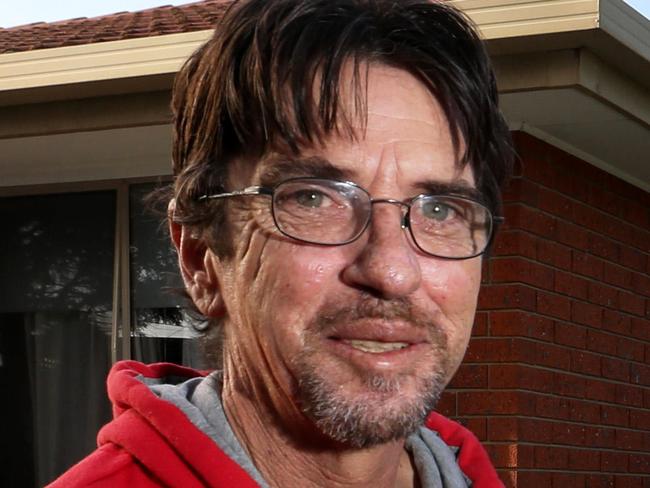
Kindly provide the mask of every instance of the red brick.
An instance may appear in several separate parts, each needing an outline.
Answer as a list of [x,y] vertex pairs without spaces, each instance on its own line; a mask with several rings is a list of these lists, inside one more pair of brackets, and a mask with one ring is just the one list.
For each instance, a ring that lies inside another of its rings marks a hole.
[[591,329],[587,329],[587,346],[588,350],[610,355],[615,356],[617,347],[616,340],[616,336]]
[[534,289],[523,285],[515,284],[501,284],[495,285],[483,286],[479,295],[478,306],[479,310],[506,309],[520,309],[534,311],[536,306],[536,293]]
[[524,178],[513,178],[504,190],[502,195],[503,201],[508,203],[513,202],[521,202],[526,203],[534,207],[538,207],[539,200],[538,196],[539,194],[539,186],[528,179]]
[[557,344],[565,345],[582,349],[586,349],[586,339],[587,335],[585,327],[570,323],[555,321],[554,339]]
[[553,472],[535,471],[520,471],[517,476],[517,488],[522,487],[553,487]]
[[567,420],[571,418],[570,405],[569,399],[562,398],[551,396],[538,396],[535,400],[535,414],[540,417],[558,419],[563,419]]
[[571,315],[571,304],[569,299],[561,295],[549,293],[542,291],[537,291],[537,302],[536,311],[541,314],[550,316],[565,320],[569,320]]
[[573,271],[579,274],[593,278],[597,280],[602,280],[604,272],[604,261],[599,258],[587,253],[573,249],[572,256],[572,271]]
[[534,451],[535,467],[549,469],[567,469],[569,462],[569,449],[555,446],[535,446]]
[[554,389],[555,393],[567,397],[585,398],[585,385],[587,380],[584,377],[580,376],[562,373],[556,373]]
[[630,385],[624,384],[616,384],[616,403],[617,403],[629,406],[643,407],[643,392],[642,388]]
[[635,410],[630,410],[630,427],[636,429],[640,429],[650,431],[650,411],[646,410]]
[[603,309],[599,306],[579,301],[571,301],[571,320],[577,323],[594,327],[599,328],[602,326]]
[[572,257],[571,248],[568,247],[557,242],[544,239],[537,239],[536,244],[536,259],[541,262],[548,264],[561,269],[571,269]]
[[646,386],[650,386],[650,366],[634,363],[630,363],[630,381],[634,384],[638,384]]
[[553,217],[535,208],[529,207],[519,204],[508,204],[504,206],[504,214],[506,222],[503,228],[508,230],[519,229],[527,231],[539,236],[554,239],[555,235],[556,219]]
[[633,337],[650,342],[650,319],[648,319],[633,317],[630,321],[630,333]]
[[514,441],[519,439],[518,419],[513,417],[489,417],[487,420],[487,436],[490,441]]
[[601,414],[601,409],[600,405],[585,401],[573,399],[569,401],[569,419],[573,421],[596,424],[600,422]]
[[471,339],[464,360],[466,364],[472,363],[495,362],[510,362],[521,361],[527,354],[531,355],[533,346],[530,342],[520,339],[510,338],[480,337]]
[[559,487],[584,488],[585,486],[586,478],[584,474],[580,473],[568,473],[554,472],[552,479],[553,487]]
[[553,341],[554,323],[551,319],[521,311],[492,311],[490,314],[490,334],[493,336],[520,336],[533,338],[546,341]]
[[586,249],[589,241],[589,232],[583,228],[572,223],[561,220],[557,220],[555,226],[555,238],[559,243],[578,249]]
[[619,305],[621,310],[638,316],[645,316],[645,308],[646,306],[645,299],[640,296],[636,294],[620,290],[619,293]]
[[629,362],[613,358],[602,358],[601,362],[602,372],[602,376],[605,378],[627,382],[630,380],[630,370],[631,366]]
[[588,286],[588,300],[593,303],[611,308],[616,308],[618,304],[618,289],[601,283],[591,281]]
[[477,336],[486,336],[488,333],[488,320],[489,320],[487,312],[477,312],[475,316],[474,322],[472,330],[472,336],[476,337]]
[[607,474],[586,474],[585,477],[585,488],[614,488],[614,476]]
[[588,399],[613,403],[616,401],[616,386],[614,383],[593,379],[588,379],[586,382],[585,397]]
[[555,274],[554,291],[561,294],[567,295],[572,297],[586,300],[588,296],[589,281],[577,275],[564,271],[556,270]]
[[647,255],[640,251],[636,249],[632,248],[628,246],[621,246],[620,251],[619,263],[624,266],[636,271],[643,270],[647,263]]
[[632,274],[632,288],[638,293],[646,296],[646,297],[650,296],[650,277],[645,274],[637,273]]
[[650,454],[640,454],[636,453],[634,454],[630,454],[629,461],[629,471],[632,473],[637,473],[650,474]]
[[607,449],[615,447],[615,429],[612,428],[600,427],[585,426],[585,445],[594,448],[603,448]]
[[623,288],[630,288],[632,281],[632,272],[625,268],[608,262],[604,264],[604,269],[603,280],[607,283]]
[[566,220],[572,213],[573,204],[572,200],[557,192],[543,187],[538,190],[539,199],[538,208]]
[[610,405],[601,405],[601,421],[603,425],[612,425],[624,427],[629,427],[629,409],[625,407],[614,406]]
[[561,422],[553,422],[550,427],[552,431],[552,442],[556,444],[561,444],[575,446],[585,445],[585,426],[576,424]]
[[466,364],[461,364],[452,381],[449,387],[456,388],[483,388],[487,387],[487,379],[488,367],[484,365]]
[[508,257],[504,258],[495,258],[491,260],[491,279],[493,283],[506,282],[517,282],[529,284],[538,287],[552,290],[554,281],[554,270],[549,267],[517,257]]
[[[541,365],[566,371],[570,370],[571,360],[571,350],[567,348],[551,344],[539,343],[535,344],[533,360],[535,364]],[[531,360],[529,356],[527,360]]]
[[462,415],[483,415],[506,414],[519,414],[521,409],[520,401],[522,397],[522,392],[504,391],[458,391],[458,412]]
[[569,452],[569,469],[581,471],[600,471],[600,453],[595,450],[588,450],[571,449]]
[[601,454],[601,471],[610,472],[626,472],[628,469],[628,454],[624,453],[603,451]]
[[623,450],[631,450],[642,451],[644,448],[644,440],[643,433],[636,431],[624,429],[616,429],[616,448]]
[[617,356],[621,358],[632,360],[639,362],[643,362],[645,357],[645,346],[642,342],[625,338],[620,336],[617,340]]
[[637,476],[631,475],[633,476],[627,475],[615,475],[614,478],[614,488],[643,488],[643,480]]
[[628,315],[620,312],[620,311],[604,309],[603,311],[602,324],[603,329],[613,332],[626,335],[630,333],[632,318]]
[[537,259],[537,255],[536,250],[538,243],[541,239],[526,232],[518,230],[499,231],[493,244],[492,253],[493,256],[521,256],[533,259]]
[[571,351],[571,357],[570,370],[574,372],[595,376],[599,376],[601,372],[601,356],[599,355],[584,351]]
[[437,412],[448,417],[454,417],[458,414],[457,405],[457,393],[453,391],[447,390],[442,393],[440,400],[436,406]]
[[478,439],[483,442],[487,440],[487,418],[483,417],[462,417],[460,418],[456,418],[455,420],[476,435]]
[[515,444],[490,444],[486,446],[489,455],[495,467],[500,468],[504,468],[508,467],[513,468],[521,468],[521,463],[518,462],[518,446]]

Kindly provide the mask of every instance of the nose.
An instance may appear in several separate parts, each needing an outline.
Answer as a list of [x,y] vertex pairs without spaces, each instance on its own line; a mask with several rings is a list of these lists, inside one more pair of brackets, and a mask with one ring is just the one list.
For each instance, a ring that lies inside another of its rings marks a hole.
[[[348,266],[343,270],[343,279],[352,286],[363,288],[382,298],[389,299],[407,296],[419,287],[421,280],[421,272],[415,249],[402,225],[404,221],[403,210],[398,202],[386,200],[374,200],[373,212],[366,239],[361,238],[358,242],[360,249]],[[395,203],[398,205],[385,205]]]

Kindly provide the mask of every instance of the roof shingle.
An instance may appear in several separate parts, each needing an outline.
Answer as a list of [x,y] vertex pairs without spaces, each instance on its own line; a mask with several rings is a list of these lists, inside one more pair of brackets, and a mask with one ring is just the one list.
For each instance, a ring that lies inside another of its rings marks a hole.
[[111,41],[146,37],[210,29],[216,24],[232,1],[228,0],[205,0],[178,6],[168,5],[136,12],[123,12],[92,18],[79,18],[49,23],[42,22],[7,28],[0,28],[0,54]]

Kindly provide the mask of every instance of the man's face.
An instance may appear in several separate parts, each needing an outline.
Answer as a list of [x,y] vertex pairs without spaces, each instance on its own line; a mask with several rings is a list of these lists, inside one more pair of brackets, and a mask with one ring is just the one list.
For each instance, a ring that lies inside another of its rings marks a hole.
[[[299,243],[281,235],[273,225],[268,196],[230,199],[229,217],[235,238],[233,258],[215,261],[226,312],[225,352],[226,384],[233,385],[285,425],[307,420],[333,439],[356,446],[367,446],[403,437],[420,424],[457,368],[465,352],[473,320],[480,281],[481,258],[456,261],[432,257],[420,252],[400,224],[403,210],[397,205],[374,204],[371,225],[357,241],[343,246],[328,247]],[[366,130],[354,141],[333,134],[324,145],[305,150],[297,161],[287,168],[287,158],[276,154],[264,159],[251,170],[244,163],[235,166],[230,181],[233,190],[259,184],[272,186],[289,177],[330,174],[341,175],[366,189],[372,197],[405,200],[436,184],[475,185],[470,168],[459,171],[447,121],[437,102],[417,79],[402,70],[374,65],[369,70]]]

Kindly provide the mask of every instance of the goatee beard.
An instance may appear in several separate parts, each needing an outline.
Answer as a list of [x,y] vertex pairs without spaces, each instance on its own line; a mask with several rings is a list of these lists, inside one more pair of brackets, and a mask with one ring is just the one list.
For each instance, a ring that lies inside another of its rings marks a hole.
[[[362,393],[353,396],[342,391],[336,378],[325,377],[325,370],[318,365],[316,351],[311,347],[306,347],[294,363],[297,374],[299,397],[303,411],[314,422],[321,432],[334,440],[354,448],[366,448],[405,438],[417,430],[435,407],[445,386],[448,375],[448,362],[446,352],[446,336],[429,320],[406,299],[388,301],[365,297],[352,306],[343,307],[339,304],[333,307],[324,307],[315,323],[307,329],[310,334],[316,334],[319,341],[339,324],[370,318],[407,321],[415,327],[425,327],[430,331],[432,352],[438,360],[437,368],[427,371],[417,371],[412,375],[382,374],[374,372],[361,373]],[[415,393],[409,396],[402,393],[407,381],[410,385],[415,382]]]

